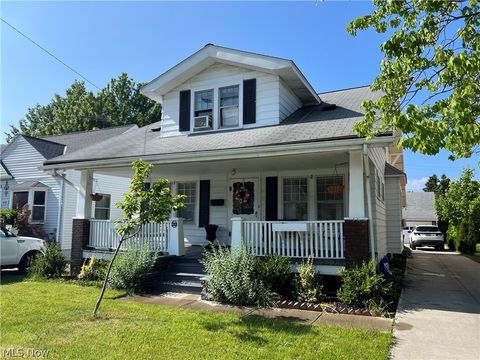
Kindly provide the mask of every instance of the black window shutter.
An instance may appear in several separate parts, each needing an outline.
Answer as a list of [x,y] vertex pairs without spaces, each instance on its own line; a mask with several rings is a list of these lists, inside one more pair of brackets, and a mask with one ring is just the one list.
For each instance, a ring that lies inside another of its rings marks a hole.
[[278,177],[266,177],[266,221],[274,221],[278,220]]
[[190,94],[191,94],[190,90],[183,90],[185,91],[180,91],[179,112],[179,130],[182,131],[190,131],[190,101]]
[[243,124],[252,124],[256,122],[256,79],[243,80]]
[[200,180],[200,186],[199,209],[199,228],[209,224],[210,218],[209,220],[210,200],[210,180]]

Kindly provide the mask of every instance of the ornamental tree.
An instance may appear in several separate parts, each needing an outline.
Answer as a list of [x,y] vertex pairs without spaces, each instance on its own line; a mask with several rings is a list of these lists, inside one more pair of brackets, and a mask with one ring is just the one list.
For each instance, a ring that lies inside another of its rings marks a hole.
[[93,316],[95,317],[104,295],[108,282],[112,266],[116,258],[123,243],[137,234],[143,224],[151,222],[163,222],[168,220],[172,210],[176,211],[184,206],[185,195],[172,195],[168,184],[168,180],[164,179],[159,179],[152,183],[150,187],[145,186],[152,171],[153,165],[140,159],[132,162],[133,174],[129,188],[129,192],[124,195],[124,201],[114,204],[123,211],[121,218],[115,220],[115,227],[120,236],[119,242],[107,270],[100,295],[94,307]]
[[400,129],[404,135],[399,141],[399,145],[417,152],[432,155],[437,154],[442,147],[451,153],[450,159],[469,157],[474,153],[479,152],[480,136],[480,30],[480,4],[475,0],[464,1],[399,0],[394,1],[374,0],[375,9],[371,14],[357,18],[348,25],[347,32],[355,36],[357,31],[372,28],[378,33],[392,32],[390,38],[380,46],[384,56],[379,74],[371,86],[372,91],[380,91],[383,95],[376,101],[367,100],[362,104],[366,112],[364,119],[354,127],[359,136],[371,137],[382,131],[393,129]]

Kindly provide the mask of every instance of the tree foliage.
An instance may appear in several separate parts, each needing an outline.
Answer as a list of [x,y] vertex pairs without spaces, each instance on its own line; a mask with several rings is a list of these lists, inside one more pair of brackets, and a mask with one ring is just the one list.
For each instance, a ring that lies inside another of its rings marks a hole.
[[141,85],[134,82],[126,73],[122,73],[118,78],[114,78],[101,90],[97,94],[87,91],[84,82],[75,81],[66,91],[64,96],[55,94],[52,100],[46,105],[39,105],[29,108],[24,118],[20,120],[18,128],[10,124],[10,131],[6,134],[8,143],[17,135],[21,134],[33,136],[42,136],[69,133],[70,132],[90,130],[94,128],[104,128],[129,124],[135,124],[142,126],[161,120],[161,105],[140,94]]
[[451,224],[458,226],[461,222],[472,218],[475,211],[476,204],[480,198],[480,183],[474,179],[474,170],[467,168],[462,173],[460,179],[452,181],[447,191],[443,195],[435,197],[435,207],[439,219],[448,221]]
[[114,204],[123,211],[121,218],[116,220],[116,230],[121,237],[107,270],[100,295],[94,308],[93,315],[95,317],[104,295],[112,268],[114,262],[118,254],[123,243],[136,235],[139,230],[141,225],[150,222],[162,222],[168,220],[172,210],[175,211],[183,207],[186,195],[172,195],[168,184],[168,180],[164,179],[158,179],[149,187],[145,186],[153,169],[153,165],[140,159],[132,162],[133,175],[131,181],[128,193],[124,194],[123,202]]
[[439,180],[438,176],[435,174],[431,175],[425,184],[425,186],[423,189],[424,192],[433,192],[436,194],[443,194],[447,191],[451,181],[444,173]]
[[444,148],[451,153],[451,158],[468,157],[479,151],[480,139],[480,30],[480,5],[476,0],[464,1],[398,0],[394,1],[374,0],[375,9],[372,14],[357,18],[348,25],[347,30],[351,35],[356,35],[357,31],[372,28],[378,33],[392,32],[388,40],[381,45],[381,49],[384,54],[380,73],[371,86],[371,90],[383,92],[377,101],[365,101],[363,105],[366,111],[363,121],[356,125],[355,130],[360,136],[372,136],[381,131],[392,129],[400,129],[405,135],[398,141],[401,146],[426,154],[434,155]]

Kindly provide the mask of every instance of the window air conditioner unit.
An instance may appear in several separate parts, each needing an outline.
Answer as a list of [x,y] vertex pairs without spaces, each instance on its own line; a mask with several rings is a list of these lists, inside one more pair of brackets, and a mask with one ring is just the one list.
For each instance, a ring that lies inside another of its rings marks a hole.
[[212,128],[212,117],[211,115],[207,115],[205,116],[198,116],[194,118],[194,128],[196,131],[207,130]]

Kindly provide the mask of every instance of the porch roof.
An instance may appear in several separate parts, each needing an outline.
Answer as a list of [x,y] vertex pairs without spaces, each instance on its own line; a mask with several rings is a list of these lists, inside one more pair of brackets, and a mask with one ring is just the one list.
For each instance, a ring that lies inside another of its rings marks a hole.
[[[159,122],[125,133],[111,139],[47,161],[43,164],[48,168],[63,164],[116,159],[120,161],[126,158],[150,156],[158,156],[160,160],[164,155],[179,154],[191,154],[195,155],[202,152],[238,149],[239,153],[244,149],[259,148],[260,152],[262,146],[304,144],[318,142],[333,142],[337,140],[359,139],[353,130],[354,125],[361,120],[364,114],[361,108],[361,101],[368,99],[378,99],[380,94],[371,92],[368,86],[319,94],[324,102],[319,105],[304,107],[296,111],[279,125],[226,131],[220,131],[168,137],[160,137],[157,129],[161,126]],[[379,136],[392,136],[392,132],[385,132]]]

